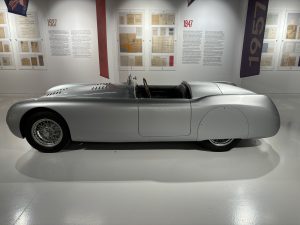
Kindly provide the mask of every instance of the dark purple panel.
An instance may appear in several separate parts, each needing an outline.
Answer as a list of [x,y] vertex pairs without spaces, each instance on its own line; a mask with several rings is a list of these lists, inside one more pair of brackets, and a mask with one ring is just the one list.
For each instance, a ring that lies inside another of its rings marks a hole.
[[268,7],[269,0],[249,0],[248,7],[247,17],[245,30],[244,43],[242,57],[241,67],[240,74],[241,78],[251,76],[259,75],[260,71],[260,66],[263,43]]
[[187,0],[188,2],[188,6],[189,6],[196,0]]
[[28,4],[29,0],[5,0],[5,2],[7,6],[9,12],[20,15],[25,16],[27,15]]

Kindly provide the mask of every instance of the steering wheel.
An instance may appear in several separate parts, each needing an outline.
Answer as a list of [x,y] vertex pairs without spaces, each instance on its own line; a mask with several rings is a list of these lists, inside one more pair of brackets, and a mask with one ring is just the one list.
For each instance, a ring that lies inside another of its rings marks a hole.
[[151,98],[151,94],[150,89],[145,78],[143,78],[143,82],[145,90],[149,98]]

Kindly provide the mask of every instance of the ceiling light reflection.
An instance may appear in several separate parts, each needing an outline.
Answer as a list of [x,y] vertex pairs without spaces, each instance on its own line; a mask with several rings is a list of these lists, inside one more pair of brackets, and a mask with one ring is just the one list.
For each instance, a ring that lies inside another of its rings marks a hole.
[[240,202],[237,206],[233,216],[234,217],[233,219],[234,225],[253,225],[257,224],[257,211],[255,207],[249,202],[247,201],[242,201],[244,202]]

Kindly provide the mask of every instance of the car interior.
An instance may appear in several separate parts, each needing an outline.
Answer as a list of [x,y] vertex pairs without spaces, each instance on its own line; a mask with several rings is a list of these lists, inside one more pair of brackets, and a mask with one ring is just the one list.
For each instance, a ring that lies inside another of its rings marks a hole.
[[143,81],[143,85],[138,85],[134,82],[130,82],[134,87],[135,97],[138,98],[146,98],[165,99],[191,99],[191,95],[189,89],[185,83],[178,85],[170,86],[172,85],[148,85],[146,80],[144,77]]

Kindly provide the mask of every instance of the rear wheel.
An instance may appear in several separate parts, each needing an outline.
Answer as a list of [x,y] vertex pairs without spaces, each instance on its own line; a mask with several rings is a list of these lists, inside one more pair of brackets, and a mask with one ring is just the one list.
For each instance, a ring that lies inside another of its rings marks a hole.
[[70,141],[70,136],[68,127],[66,123],[58,114],[51,112],[38,112],[28,117],[26,121],[25,134],[26,138],[30,145],[36,149],[41,152],[50,153],[57,152],[63,149]]
[[203,141],[202,144],[204,147],[208,149],[213,151],[220,152],[228,151],[233,148],[239,143],[240,139],[208,139],[210,140]]

